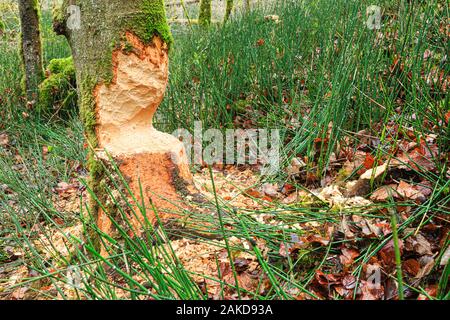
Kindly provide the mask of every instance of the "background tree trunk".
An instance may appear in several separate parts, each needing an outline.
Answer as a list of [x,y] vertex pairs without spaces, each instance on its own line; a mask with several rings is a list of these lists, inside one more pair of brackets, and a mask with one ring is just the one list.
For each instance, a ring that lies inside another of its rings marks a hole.
[[248,13],[249,13],[250,9],[250,0],[244,0],[245,2],[245,12]]
[[233,4],[233,0],[227,0],[226,7],[226,11],[225,15],[224,22],[228,21],[229,18],[232,12],[234,3]]
[[29,101],[36,100],[36,97],[39,85],[43,78],[42,51],[41,44],[39,18],[39,5],[37,0],[19,0],[19,10],[21,25],[21,41],[20,48],[24,74],[24,88]]
[[[112,227],[109,219],[117,210],[108,198],[106,189],[112,183],[105,173],[104,165],[108,166],[109,156],[113,158],[135,197],[129,194],[130,202],[135,206],[145,203],[149,220],[153,222],[155,217],[150,200],[162,213],[177,209],[171,202],[181,201],[183,195],[191,184],[191,177],[183,144],[173,136],[159,132],[152,127],[152,118],[164,96],[168,78],[168,52],[172,39],[166,18],[163,0],[66,0],[63,5],[55,23],[59,30],[65,34],[71,46],[76,70],[80,109],[90,150],[89,159],[90,187],[104,207],[100,211],[98,201],[90,200],[91,213],[97,214],[97,223],[102,231],[110,233]],[[135,228],[132,232],[139,233],[140,224],[146,217],[130,218]],[[121,178],[117,177],[115,182],[120,182]]]
[[199,19],[199,25],[202,26],[206,27],[210,25],[211,24],[212,12],[212,5],[211,0],[201,0],[200,5],[200,11],[198,21]]

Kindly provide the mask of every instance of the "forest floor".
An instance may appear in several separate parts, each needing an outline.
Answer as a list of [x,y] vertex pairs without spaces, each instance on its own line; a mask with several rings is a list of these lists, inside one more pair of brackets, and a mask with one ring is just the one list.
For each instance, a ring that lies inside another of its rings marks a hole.
[[[171,77],[168,92],[158,114],[158,128],[167,132],[183,127],[192,128],[195,121],[202,120],[204,128],[282,128],[283,147],[281,153],[283,167],[275,178],[261,177],[257,166],[243,165],[196,166],[192,168],[196,187],[209,198],[204,210],[181,213],[188,223],[195,220],[196,232],[183,226],[153,228],[146,239],[137,239],[123,232],[121,240],[111,239],[100,233],[89,219],[86,156],[83,129],[75,108],[60,114],[62,102],[57,100],[49,115],[34,111],[20,93],[21,71],[17,64],[17,15],[14,7],[0,8],[6,25],[0,36],[0,299],[334,299],[387,300],[410,299],[449,299],[450,219],[450,112],[447,93],[450,82],[447,46],[450,35],[448,6],[442,1],[428,1],[415,7],[400,1],[383,1],[383,27],[378,31],[364,28],[366,1],[348,1],[339,6],[320,0],[261,9],[207,31],[174,26],[175,47],[171,55]],[[45,62],[70,55],[66,42],[51,32],[50,13],[42,12]],[[110,246],[110,257],[102,257],[93,244],[92,233]]]

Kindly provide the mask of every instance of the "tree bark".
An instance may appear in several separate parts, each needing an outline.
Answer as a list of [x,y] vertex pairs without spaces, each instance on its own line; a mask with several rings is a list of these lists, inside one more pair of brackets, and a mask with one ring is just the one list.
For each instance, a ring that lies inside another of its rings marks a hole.
[[[112,180],[121,181],[119,177],[111,179],[106,172],[109,165],[112,171],[111,156],[132,193],[127,195],[131,204],[138,216],[129,215],[130,220],[133,225],[132,233],[140,235],[143,221],[155,222],[155,212],[151,209],[153,205],[157,207],[162,217],[172,215],[177,208],[176,204],[193,191],[191,177],[183,144],[173,136],[158,131],[152,127],[152,118],[164,96],[168,78],[168,52],[172,39],[166,19],[163,0],[65,0],[55,23],[59,30],[66,35],[72,50],[76,71],[80,110],[90,150],[88,163],[90,174],[89,187],[99,200],[90,199],[90,210],[95,216],[98,225],[103,232],[112,233],[111,219],[118,212],[117,204],[113,205],[106,191],[109,186],[114,189]],[[144,204],[146,213],[137,207]],[[125,187],[121,190],[126,193],[128,189]]]
[[248,13],[250,12],[250,6],[251,6],[250,4],[250,0],[245,0],[245,12]]
[[234,3],[233,4],[233,0],[227,0],[226,5],[226,11],[225,15],[224,22],[227,22],[232,12]]
[[21,24],[21,41],[20,48],[24,74],[24,90],[29,101],[37,100],[37,94],[39,85],[43,78],[43,74],[42,53],[40,33],[38,0],[19,0],[19,12]]
[[212,12],[212,5],[211,0],[201,0],[200,5],[200,11],[198,21],[199,19],[199,25],[205,27],[209,26],[211,24]]

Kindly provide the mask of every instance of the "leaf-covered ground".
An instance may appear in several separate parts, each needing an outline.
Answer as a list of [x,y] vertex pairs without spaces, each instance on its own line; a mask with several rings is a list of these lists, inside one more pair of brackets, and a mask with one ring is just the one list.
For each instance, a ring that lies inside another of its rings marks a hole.
[[[358,133],[358,145],[355,149],[345,144],[335,154],[332,168],[322,181],[308,180],[303,169],[306,165],[301,158],[295,159],[287,169],[290,178],[284,183],[261,182],[255,167],[216,166],[213,170],[214,188],[208,168],[200,169],[194,178],[196,186],[213,203],[216,197],[223,208],[232,208],[232,212],[250,219],[261,229],[267,227],[272,245],[268,246],[266,238],[251,230],[247,236],[234,234],[225,240],[210,240],[188,236],[171,240],[171,246],[180,262],[205,294],[214,299],[254,298],[254,294],[265,295],[273,286],[252,248],[257,247],[262,258],[270,261],[280,269],[293,269],[304,284],[301,288],[291,287],[288,282],[280,284],[289,296],[299,299],[397,299],[399,293],[391,219],[391,215],[397,215],[401,222],[397,225],[399,232],[398,247],[401,257],[402,282],[405,298],[428,299],[447,292],[449,250],[449,204],[444,193],[448,193],[448,186],[439,192],[426,176],[443,174],[450,180],[450,172],[438,172],[432,159],[439,156],[436,145],[439,135],[426,136],[417,143],[408,137],[408,128],[393,127],[391,133],[396,139],[386,139],[386,149],[396,145],[395,151],[377,160],[366,149],[379,142],[363,132]],[[2,258],[0,295],[7,299],[45,298],[63,297],[57,290],[63,290],[66,298],[87,297],[62,280],[50,285],[45,281],[37,281],[38,276],[23,259],[30,254],[12,242],[2,242]],[[33,239],[33,250],[39,251],[45,259],[68,270],[60,256],[69,257],[75,249],[72,237],[83,239],[83,225],[80,221],[69,227],[62,218],[54,217],[54,226],[36,223],[31,230],[45,228],[48,232]],[[87,193],[79,180],[74,178],[67,182],[61,181],[52,189],[54,208],[67,216],[76,216]],[[118,288],[116,294],[118,298],[130,298],[130,292]],[[108,277],[111,282],[122,282],[121,277],[112,271]],[[0,137],[2,147],[8,149],[9,137],[4,134]],[[225,223],[227,231],[232,233],[238,222]],[[26,170],[21,166],[21,158],[17,157],[16,171]],[[434,211],[427,211],[430,201],[437,201]],[[237,280],[244,293],[238,294],[234,287]],[[13,192],[4,184],[3,193]],[[136,281],[146,282],[136,274]],[[230,261],[227,246],[232,248]],[[404,134],[398,139],[400,128]],[[234,263],[234,273],[229,261]],[[82,178],[85,171],[79,169]]]

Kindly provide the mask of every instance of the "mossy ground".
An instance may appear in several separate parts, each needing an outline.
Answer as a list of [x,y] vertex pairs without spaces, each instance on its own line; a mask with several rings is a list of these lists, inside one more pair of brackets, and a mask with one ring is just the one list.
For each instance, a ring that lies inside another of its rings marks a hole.
[[75,71],[72,57],[56,59],[51,60],[46,69],[47,78],[39,85],[39,100],[37,108],[40,113],[47,116],[57,114],[62,115],[70,113],[77,108],[77,97]]

